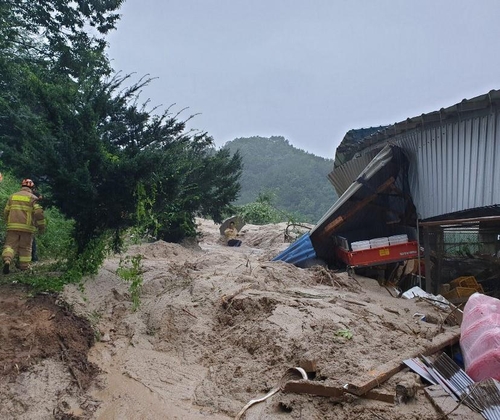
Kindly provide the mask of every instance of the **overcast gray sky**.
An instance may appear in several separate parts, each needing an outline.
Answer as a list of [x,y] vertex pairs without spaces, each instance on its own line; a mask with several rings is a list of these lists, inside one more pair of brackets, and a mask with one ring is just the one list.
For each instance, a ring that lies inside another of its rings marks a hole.
[[239,0],[126,0],[121,10],[122,17],[115,32],[108,39],[108,50],[114,69],[127,73],[135,72],[137,77],[147,74],[157,78],[144,91],[142,99],[150,98],[152,105],[173,106],[174,112],[189,107],[180,117],[198,113],[188,127],[209,132],[218,147],[238,137],[264,136],[284,136],[294,146],[320,156],[333,158],[336,148],[348,130],[389,124],[445,107],[500,87],[500,0],[494,0]]

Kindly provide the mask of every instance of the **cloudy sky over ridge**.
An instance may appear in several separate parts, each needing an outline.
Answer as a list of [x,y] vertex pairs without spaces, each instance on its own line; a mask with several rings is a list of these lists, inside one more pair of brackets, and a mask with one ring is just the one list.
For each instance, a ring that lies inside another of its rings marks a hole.
[[143,99],[151,98],[151,105],[173,106],[173,112],[189,107],[180,116],[198,115],[189,122],[189,127],[209,132],[218,147],[237,137],[264,136],[283,136],[294,146],[320,156],[333,158],[336,147],[349,129],[389,124],[448,106],[500,87],[500,1],[496,0],[307,0],[126,0],[121,10],[122,17],[116,30],[108,38],[108,54],[115,70],[135,74],[135,80],[146,74],[156,78],[143,92]]

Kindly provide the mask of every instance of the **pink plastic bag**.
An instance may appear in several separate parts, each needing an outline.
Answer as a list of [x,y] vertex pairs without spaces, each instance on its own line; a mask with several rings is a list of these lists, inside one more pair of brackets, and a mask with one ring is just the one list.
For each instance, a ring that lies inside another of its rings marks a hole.
[[464,361],[466,373],[475,381],[479,381],[489,378],[500,380],[500,300],[478,293],[474,293],[469,299],[465,306],[463,313],[463,320],[461,326],[461,333],[460,344]]

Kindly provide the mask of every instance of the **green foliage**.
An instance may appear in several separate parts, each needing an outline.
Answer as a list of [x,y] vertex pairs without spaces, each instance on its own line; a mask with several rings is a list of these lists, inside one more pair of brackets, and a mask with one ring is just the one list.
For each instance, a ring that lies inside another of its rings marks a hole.
[[247,223],[259,225],[273,223],[286,222],[295,223],[302,217],[299,215],[295,215],[291,213],[279,210],[273,204],[275,196],[272,192],[266,191],[259,194],[255,202],[235,207],[237,215],[241,217]]
[[284,218],[284,214],[272,205],[273,196],[272,193],[266,192],[260,194],[255,202],[246,204],[241,206],[236,206],[236,214],[248,223],[259,225],[282,222]]
[[335,333],[336,336],[344,338],[348,340],[351,340],[353,336],[352,332],[350,330],[346,329],[341,329]]
[[43,260],[52,259],[63,259],[73,255],[76,251],[75,247],[75,243],[73,239],[74,221],[66,219],[57,208],[52,207],[44,210],[46,222],[46,232],[42,235],[36,235],[37,253],[39,258]]
[[139,254],[134,256],[129,256],[120,259],[119,267],[116,274],[124,280],[131,283],[129,287],[133,304],[133,310],[136,311],[140,305],[140,292],[143,284],[142,263],[143,256]]
[[[198,214],[219,221],[237,197],[241,172],[241,157],[225,150],[214,152],[212,138],[206,133],[186,131],[186,123],[191,117],[182,121],[168,109],[158,116],[139,104],[139,92],[150,80],[146,78],[130,85],[128,76],[114,76],[104,51],[105,42],[102,36],[114,27],[121,0],[63,2],[62,0],[34,1],[13,0],[0,6],[0,37],[6,48],[0,50],[0,116],[0,139],[3,153],[2,160],[16,176],[33,178],[44,190],[44,203],[57,207],[65,218],[74,221],[74,236],[79,256],[87,251],[87,247],[112,231],[115,251],[121,244],[121,232],[137,224],[145,231],[165,240],[177,241],[194,234],[194,216]],[[85,32],[89,26],[98,29],[95,36]]]
[[[40,60],[51,61],[57,64],[56,70],[70,73],[76,76],[89,61],[99,61],[101,71],[110,71],[107,61],[102,55],[106,44],[103,36],[114,28],[119,16],[116,12],[124,0],[77,0],[69,2],[62,0],[11,0],[0,3],[0,50],[10,57],[25,59],[35,57]],[[89,26],[93,28],[92,32],[88,31]]]
[[62,291],[65,284],[66,284],[64,280],[60,275],[51,273],[46,270],[39,270],[31,272],[27,271],[14,274],[10,274],[8,280],[24,284],[30,287],[31,293],[35,294],[41,292],[58,292]]
[[241,180],[241,193],[235,205],[244,205],[255,202],[262,191],[272,192],[275,197],[274,202],[277,209],[301,216],[300,219],[311,223],[317,222],[327,211],[336,200],[337,195],[327,176],[333,169],[333,160],[322,158],[292,147],[283,137],[264,138],[260,137],[253,137],[249,138],[239,138],[227,143],[225,147],[232,152],[239,151],[242,157],[243,169]]
[[131,230],[131,235],[134,243],[137,244],[146,238],[156,238],[161,225],[157,215],[154,211],[154,206],[156,199],[156,187],[154,184],[150,189],[150,193],[147,194],[143,183],[138,183],[136,191],[136,196],[137,204],[135,218],[135,223]]
[[76,251],[73,257],[68,258],[67,264],[61,277],[62,282],[65,284],[72,283],[76,284],[80,283],[85,275],[96,275],[105,258],[109,253],[108,245],[110,242],[109,238],[104,236],[102,237],[94,239],[88,243],[82,252]]
[[237,215],[241,217],[248,223],[259,225],[267,224],[272,223],[278,223],[282,221],[282,214],[278,210],[271,206],[265,203],[254,202],[241,206],[237,207]]

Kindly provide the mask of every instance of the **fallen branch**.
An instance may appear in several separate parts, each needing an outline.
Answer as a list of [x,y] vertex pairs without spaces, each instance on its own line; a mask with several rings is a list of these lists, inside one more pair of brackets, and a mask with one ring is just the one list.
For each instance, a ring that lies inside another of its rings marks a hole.
[[196,316],[186,309],[184,308],[182,308],[183,311],[195,318],[198,319],[197,316]]

